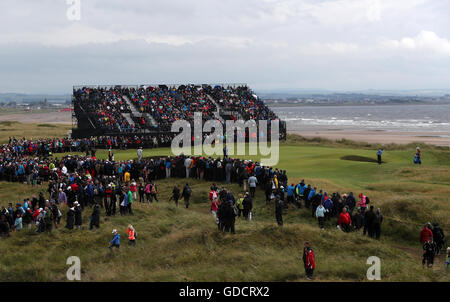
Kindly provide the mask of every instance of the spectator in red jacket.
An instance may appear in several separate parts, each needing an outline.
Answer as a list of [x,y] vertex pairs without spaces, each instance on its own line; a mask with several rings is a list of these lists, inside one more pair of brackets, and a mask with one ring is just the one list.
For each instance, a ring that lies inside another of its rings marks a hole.
[[430,238],[433,238],[433,234],[431,230],[431,224],[429,223],[427,223],[420,233],[420,240],[421,244],[425,244],[424,243],[429,241]]
[[315,262],[314,253],[311,247],[310,248],[310,243],[307,241],[303,250],[303,261],[306,275],[307,279],[312,280],[313,278],[313,274],[315,267]]
[[345,232],[349,232],[350,230],[351,222],[351,218],[348,212],[347,211],[347,207],[344,207],[343,210],[344,211],[340,213],[338,223],[339,227]]

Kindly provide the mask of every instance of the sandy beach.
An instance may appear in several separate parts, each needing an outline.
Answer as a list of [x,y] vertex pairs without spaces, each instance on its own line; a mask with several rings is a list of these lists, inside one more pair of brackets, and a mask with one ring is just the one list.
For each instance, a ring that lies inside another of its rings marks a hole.
[[334,140],[345,139],[363,142],[374,143],[388,143],[407,144],[413,142],[421,142],[441,146],[450,146],[450,132],[416,132],[375,130],[353,130],[349,129],[323,130],[324,129],[312,130],[309,129],[304,131],[288,131],[288,133],[295,133],[308,138],[316,137],[320,137]]

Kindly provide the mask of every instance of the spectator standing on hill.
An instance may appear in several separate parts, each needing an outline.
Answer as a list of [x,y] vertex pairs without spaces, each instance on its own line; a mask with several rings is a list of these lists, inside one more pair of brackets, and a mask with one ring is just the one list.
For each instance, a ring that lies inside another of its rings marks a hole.
[[324,226],[325,214],[327,210],[324,208],[322,204],[321,204],[317,207],[316,212],[316,216],[318,220],[319,227],[320,229],[324,229]]
[[[349,213],[352,214],[354,209],[356,206],[356,200],[352,192],[351,191],[347,197],[346,195],[345,204],[348,208],[349,209]],[[361,214],[363,214],[362,212]]]
[[302,259],[304,264],[305,272],[307,279],[312,280],[313,278],[313,273],[316,265],[315,261],[314,252],[312,248],[311,249],[310,244],[307,240],[304,245],[303,254]]
[[66,223],[66,228],[72,230],[74,225],[74,221],[75,211],[74,207],[70,208],[69,208],[66,215],[67,222]]
[[94,226],[98,229],[100,224],[100,208],[98,204],[96,203],[93,208],[93,213],[92,211],[91,217],[89,229],[92,230]]
[[344,207],[342,213],[340,213],[338,224],[341,229],[345,232],[350,232],[351,220],[351,218],[348,212],[346,207]]
[[364,226],[363,235],[367,235],[365,234],[368,233],[368,236],[372,238],[374,235],[374,228],[373,230],[374,222],[376,216],[373,210],[374,210],[374,206],[372,205],[371,204],[369,211],[365,212],[364,215]]
[[286,193],[287,198],[287,202],[293,204],[295,203],[295,195],[294,197],[295,191],[295,186],[293,182],[291,185],[287,187],[287,195]]
[[352,219],[354,230],[358,233],[363,225],[363,216],[361,215],[361,211],[359,208],[356,213],[353,215]]
[[127,196],[128,194],[127,209],[129,214],[132,215],[133,215],[132,208],[133,199],[133,195],[130,189],[128,189]]
[[378,241],[380,239],[381,231],[381,225],[383,220],[383,216],[381,213],[381,212],[380,208],[377,208],[375,217],[373,223],[374,236]]
[[384,149],[380,148],[377,153],[377,158],[379,166],[380,165],[382,164],[382,156],[383,150]]
[[143,155],[143,151],[142,147],[138,147],[140,148],[137,150],[138,161],[141,162]]
[[82,211],[81,207],[77,201],[75,202],[74,203],[74,211],[75,221],[75,225],[77,229],[81,230],[82,226]]

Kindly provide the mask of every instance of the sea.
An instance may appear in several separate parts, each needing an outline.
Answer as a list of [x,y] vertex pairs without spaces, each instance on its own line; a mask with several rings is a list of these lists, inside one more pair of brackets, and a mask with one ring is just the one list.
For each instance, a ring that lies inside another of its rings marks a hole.
[[[428,105],[417,104],[411,105],[382,105],[328,106],[307,106],[285,107],[270,107],[281,119],[286,121],[288,131],[304,130],[369,130],[417,132],[450,132],[450,104],[426,104]],[[442,137],[449,137],[449,135],[445,135]]]

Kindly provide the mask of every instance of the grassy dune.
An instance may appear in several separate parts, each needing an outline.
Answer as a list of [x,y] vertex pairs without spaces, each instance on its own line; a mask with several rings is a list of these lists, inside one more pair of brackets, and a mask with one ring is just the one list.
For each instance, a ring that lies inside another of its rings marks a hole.
[[72,129],[72,125],[60,124],[44,124],[26,123],[22,123],[15,121],[0,121],[0,144],[7,143],[10,137],[15,137],[18,139],[24,137],[24,136],[28,139],[46,138],[61,137],[66,137],[68,132],[68,131]]
[[[368,256],[380,256],[382,281],[450,281],[450,277],[444,268],[444,256],[436,257],[434,269],[423,269],[421,265],[421,247],[418,241],[419,232],[426,221],[439,221],[447,235],[450,231],[450,176],[450,153],[448,149],[423,146],[423,166],[412,165],[415,145],[385,147],[384,164],[380,166],[372,162],[340,159],[347,157],[374,158],[378,147],[345,141],[337,142],[318,140],[307,140],[291,135],[287,142],[280,146],[280,162],[278,168],[288,170],[289,182],[297,182],[302,179],[328,192],[365,192],[376,207],[380,207],[385,217],[380,242],[355,233],[346,234],[334,228],[330,222],[322,232],[307,209],[289,209],[284,216],[285,225],[281,229],[276,226],[273,205],[265,205],[263,192],[258,190],[254,203],[255,219],[249,222],[236,220],[236,235],[220,234],[210,213],[207,198],[209,183],[188,180],[193,189],[192,206],[187,210],[168,202],[173,183],[184,185],[184,178],[157,181],[160,192],[160,202],[153,205],[133,203],[135,216],[107,218],[102,214],[100,230],[67,231],[64,227],[49,234],[36,235],[31,231],[24,231],[0,242],[0,281],[66,281],[66,259],[70,256],[80,256],[83,281],[304,281],[301,253],[304,240],[310,240],[315,251],[317,263],[316,277],[318,281],[366,281],[367,261]],[[0,186],[0,199],[2,203],[21,200],[38,190],[25,185],[2,182]],[[122,236],[121,252],[111,253],[107,248],[112,228],[117,228]],[[127,247],[125,233],[127,223],[132,223],[138,232],[137,247]],[[136,158],[136,150],[116,151],[116,159]],[[170,149],[145,150],[144,156],[163,155],[170,154]],[[91,210],[84,212],[84,224],[86,229]],[[239,185],[226,186],[236,194],[240,192]],[[97,157],[106,159],[106,151],[98,150]]]

